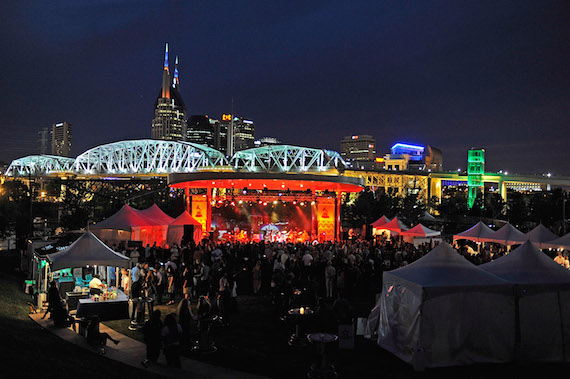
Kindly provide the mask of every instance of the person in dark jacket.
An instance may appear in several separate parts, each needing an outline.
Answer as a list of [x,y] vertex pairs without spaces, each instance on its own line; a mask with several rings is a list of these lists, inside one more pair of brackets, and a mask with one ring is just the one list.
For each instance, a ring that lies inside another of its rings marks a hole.
[[146,367],[150,363],[156,363],[160,354],[161,344],[161,333],[163,326],[161,319],[161,310],[155,310],[152,314],[150,318],[145,324],[142,331],[143,331],[144,339],[147,347],[146,354],[146,359],[141,363]]

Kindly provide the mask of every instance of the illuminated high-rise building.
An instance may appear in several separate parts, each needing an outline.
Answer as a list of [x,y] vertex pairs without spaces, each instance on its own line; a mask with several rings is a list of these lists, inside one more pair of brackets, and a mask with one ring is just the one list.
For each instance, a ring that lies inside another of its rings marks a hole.
[[152,121],[152,139],[175,140],[187,140],[187,123],[186,108],[179,92],[179,87],[178,58],[176,56],[174,74],[171,76],[169,68],[168,51],[168,44],[166,44],[165,53],[165,57],[161,89],[155,103],[155,108],[154,117]]
[[209,147],[216,148],[215,141],[216,136],[215,129],[217,121],[210,118],[206,115],[193,115],[189,117],[187,125],[187,136],[186,141],[189,142],[205,145]]
[[72,125],[66,122],[61,122],[52,125],[51,132],[51,155],[61,156],[66,157],[71,157],[72,131]]
[[[216,145],[216,149],[224,153],[228,156],[232,156],[237,151],[248,149],[254,147],[255,133],[255,126],[253,121],[241,117],[233,116],[229,114],[223,114],[221,120],[215,125]],[[233,138],[228,139],[228,135]]]

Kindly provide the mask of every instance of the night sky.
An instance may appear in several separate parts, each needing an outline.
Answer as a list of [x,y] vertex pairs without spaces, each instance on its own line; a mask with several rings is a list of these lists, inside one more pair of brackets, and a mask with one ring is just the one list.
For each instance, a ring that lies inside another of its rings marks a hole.
[[370,134],[376,138],[380,157],[396,142],[430,144],[443,150],[445,169],[466,168],[466,149],[483,146],[487,153],[487,171],[507,170],[511,172],[570,175],[570,6],[568,1],[321,1],[178,1],[44,0],[40,1],[2,1],[0,31],[2,105],[0,109],[0,161],[38,153],[38,130],[64,120],[73,124],[73,155],[79,154],[92,146],[124,139],[150,138],[153,106],[160,89],[165,41],[169,43],[172,64],[179,54],[181,93],[190,114],[206,114],[216,118],[230,111],[233,96],[236,114],[256,121],[256,137],[273,136],[285,143],[338,149],[343,135]]

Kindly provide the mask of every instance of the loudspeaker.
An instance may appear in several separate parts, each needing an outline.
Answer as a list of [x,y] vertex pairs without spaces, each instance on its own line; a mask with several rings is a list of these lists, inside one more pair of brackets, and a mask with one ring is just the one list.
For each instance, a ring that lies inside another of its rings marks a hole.
[[194,225],[184,225],[184,232],[181,243],[184,245],[188,244],[189,242],[193,240],[194,230]]

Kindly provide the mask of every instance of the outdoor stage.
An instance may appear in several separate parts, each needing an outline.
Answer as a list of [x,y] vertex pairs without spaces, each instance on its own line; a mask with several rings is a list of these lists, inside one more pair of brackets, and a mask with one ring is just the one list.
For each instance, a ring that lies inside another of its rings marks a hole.
[[188,212],[203,225],[203,229],[214,233],[214,238],[232,241],[257,241],[261,240],[285,242],[326,241],[338,240],[340,233],[340,206],[343,193],[360,192],[364,187],[361,179],[336,175],[329,175],[302,173],[242,172],[200,172],[183,174],[169,174],[168,181],[170,187],[185,190]]

